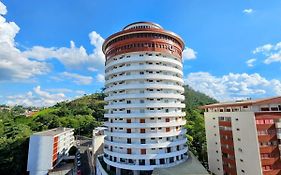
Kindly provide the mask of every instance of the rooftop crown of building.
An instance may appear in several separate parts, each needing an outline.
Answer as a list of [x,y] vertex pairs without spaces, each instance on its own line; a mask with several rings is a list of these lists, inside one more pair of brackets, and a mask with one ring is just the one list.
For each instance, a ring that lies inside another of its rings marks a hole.
[[106,61],[115,56],[122,54],[134,52],[153,52],[164,53],[180,59],[182,56],[182,52],[184,48],[184,43],[182,38],[176,34],[172,32],[165,30],[158,24],[150,22],[136,22],[128,25],[123,28],[123,30],[116,33],[108,37],[104,42],[102,48],[103,52],[106,57]]

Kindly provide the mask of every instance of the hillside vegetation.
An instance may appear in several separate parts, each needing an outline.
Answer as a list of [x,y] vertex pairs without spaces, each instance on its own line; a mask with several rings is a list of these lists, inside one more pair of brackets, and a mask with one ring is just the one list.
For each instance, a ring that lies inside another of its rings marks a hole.
[[[14,107],[11,111],[5,110],[0,111],[0,170],[1,174],[24,174],[26,170],[29,137],[32,133],[61,126],[64,127],[70,127],[75,129],[75,134],[79,134],[90,137],[94,128],[101,125],[103,120],[104,108],[105,103],[104,101],[104,93],[94,93],[96,94],[89,95],[70,101],[62,102],[48,108],[43,109],[31,117],[27,117],[20,115],[23,111],[22,107],[18,106]],[[201,111],[197,108],[199,106],[216,102],[217,101],[187,86],[185,87],[186,105],[186,113],[187,125],[186,123],[188,142],[190,149],[202,162],[206,162],[206,143],[204,125],[204,119]]]

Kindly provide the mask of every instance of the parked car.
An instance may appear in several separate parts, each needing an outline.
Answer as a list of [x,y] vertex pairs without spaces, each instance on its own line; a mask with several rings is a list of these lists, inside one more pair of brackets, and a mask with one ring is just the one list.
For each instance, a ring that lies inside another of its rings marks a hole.
[[80,167],[81,165],[81,164],[80,160],[77,160],[77,166]]

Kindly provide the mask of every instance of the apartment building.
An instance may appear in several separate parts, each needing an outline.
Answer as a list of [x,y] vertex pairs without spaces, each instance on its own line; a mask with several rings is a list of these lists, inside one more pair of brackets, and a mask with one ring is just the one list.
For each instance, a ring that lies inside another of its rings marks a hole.
[[27,171],[29,171],[30,175],[44,175],[48,174],[48,171],[52,169],[62,160],[64,156],[68,154],[69,149],[74,145],[74,133],[72,128],[56,128],[54,129],[48,130],[40,132],[34,133],[30,138],[29,145],[28,160]]
[[109,120],[104,124],[109,128],[105,131],[104,156],[104,161],[108,166],[108,170],[115,171],[117,175],[131,173],[136,174],[150,174],[154,168],[160,168],[174,166],[186,160],[188,156],[187,153],[188,149],[186,143],[185,130],[183,126],[186,122],[184,118],[185,114],[182,109],[185,107],[183,94],[184,90],[183,86],[182,57],[182,51],[184,48],[184,43],[180,37],[174,33],[164,30],[160,25],[149,22],[138,22],[127,25],[123,30],[112,35],[106,39],[103,45],[103,51],[106,57],[105,76],[105,92],[107,96],[104,100],[109,104],[104,107],[107,111],[104,117]]
[[264,99],[239,101],[213,104],[204,106],[201,108],[205,110],[205,122],[207,142],[208,158],[209,170],[216,175],[244,175],[276,175],[281,174],[281,162],[280,158],[281,142],[281,97],[275,97]]

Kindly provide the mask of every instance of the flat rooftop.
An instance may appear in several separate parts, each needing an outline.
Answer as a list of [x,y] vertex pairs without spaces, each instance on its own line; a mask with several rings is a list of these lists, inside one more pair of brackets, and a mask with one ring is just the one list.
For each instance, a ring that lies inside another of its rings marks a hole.
[[49,136],[54,136],[60,134],[64,132],[66,132],[74,130],[73,128],[68,128],[58,127],[60,128],[56,128],[48,130],[35,133],[33,135]]
[[175,166],[168,168],[154,169],[152,175],[209,175],[208,171],[204,168],[204,167],[192,153],[190,151],[189,156],[189,158],[184,162]]
[[206,109],[204,108],[221,107],[236,106],[251,105],[255,105],[266,104],[281,103],[281,96],[277,96],[277,97],[264,98],[260,99],[255,99],[241,100],[225,102],[218,103],[207,105],[201,107],[199,108]]

